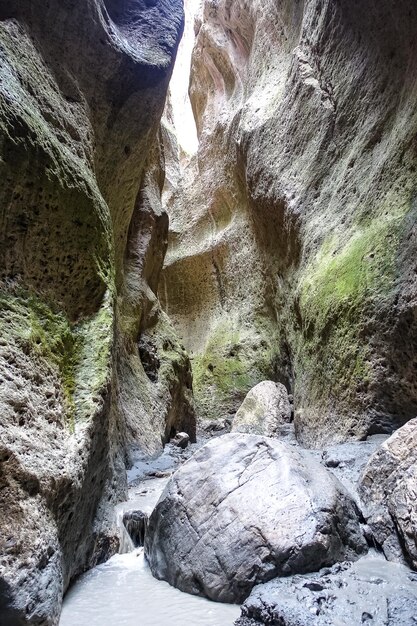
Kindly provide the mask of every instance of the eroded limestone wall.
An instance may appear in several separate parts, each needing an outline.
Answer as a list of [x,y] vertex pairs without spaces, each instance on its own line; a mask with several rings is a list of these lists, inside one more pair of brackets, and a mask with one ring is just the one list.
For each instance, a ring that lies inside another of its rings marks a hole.
[[[74,576],[118,549],[111,506],[125,494],[125,460],[133,445],[151,453],[158,449],[174,429],[194,429],[190,393],[185,384],[189,377],[189,362],[154,295],[163,258],[168,218],[158,204],[162,181],[151,182],[153,153],[158,153],[156,136],[183,21],[181,0],[149,2],[138,0],[37,1],[0,0],[0,372],[0,620],[2,624],[57,624],[63,592]],[[161,346],[158,388],[152,387],[144,368],[147,334],[154,335]],[[127,391],[135,391],[134,401]]]
[[415,355],[417,345],[415,248],[416,242],[416,183],[417,10],[412,0],[353,2],[345,0],[254,0],[206,0],[202,18],[197,19],[190,92],[200,137],[199,153],[184,175],[183,187],[166,205],[172,218],[172,230],[160,297],[193,356],[195,391],[202,415],[218,416],[236,408],[238,397],[263,375],[283,381],[294,395],[297,433],[303,443],[311,445],[393,429],[414,416],[416,410]]

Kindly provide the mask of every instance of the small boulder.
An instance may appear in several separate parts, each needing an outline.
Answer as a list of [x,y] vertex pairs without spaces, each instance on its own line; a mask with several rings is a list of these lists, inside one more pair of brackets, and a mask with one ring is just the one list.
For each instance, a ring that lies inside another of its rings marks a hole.
[[206,420],[202,421],[202,428],[204,432],[210,435],[219,434],[225,434],[225,432],[229,432],[231,424],[231,419],[227,418],[218,418],[220,419],[206,421]]
[[179,432],[175,436],[171,441],[171,443],[180,448],[183,450],[186,449],[190,442],[190,437],[187,433],[183,432]]
[[287,391],[284,385],[270,381],[263,381],[250,390],[236,414],[232,424],[232,432],[237,432],[260,435],[270,437],[279,436],[281,426],[287,425],[291,421],[292,409]]
[[136,547],[143,547],[148,523],[148,514],[142,511],[126,511],[123,516],[123,524],[135,548]]
[[297,449],[281,441],[258,436],[234,433],[212,440],[193,455],[172,477],[151,516],[145,541],[145,553],[154,576],[167,582],[185,592],[205,596],[216,601],[240,603],[247,597],[254,585],[281,575],[313,571],[341,560],[355,558],[367,549],[358,519],[357,508],[343,486],[306,451]]

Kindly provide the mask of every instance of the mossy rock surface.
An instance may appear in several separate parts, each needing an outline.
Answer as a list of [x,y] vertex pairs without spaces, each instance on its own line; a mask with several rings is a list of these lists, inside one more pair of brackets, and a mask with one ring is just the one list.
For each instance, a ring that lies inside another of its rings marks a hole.
[[[398,297],[398,290],[401,283],[401,243],[412,209],[408,201],[397,205],[371,219],[361,220],[340,236],[330,235],[323,243],[311,262],[302,270],[296,307],[301,325],[293,336],[295,347],[295,367],[298,374],[295,391],[300,411],[297,418],[299,435],[315,440],[313,433],[307,435],[309,418],[321,422],[325,415],[332,415],[333,424],[323,425],[324,431],[329,430],[335,435],[339,423],[340,435],[359,433],[364,436],[369,428],[389,432],[395,422],[395,415],[389,415],[390,409],[382,382],[380,364],[385,362],[383,335],[378,336],[378,328],[387,338],[397,332],[392,314],[395,310],[393,304]],[[372,404],[375,410],[374,426],[369,419],[360,418]],[[377,418],[378,404],[385,407]],[[322,419],[317,412],[322,411]]]
[[107,298],[100,310],[94,315],[77,323],[72,323],[62,310],[46,302],[32,292],[28,292],[18,287],[12,288],[0,290],[0,332],[3,339],[30,357],[34,364],[51,369],[56,374],[65,402],[65,420],[73,432],[77,421],[90,418],[96,409],[94,405],[100,395],[104,393],[109,383],[111,372],[111,353],[113,329],[113,315],[111,298]]
[[265,329],[259,324],[257,333],[256,326],[245,325],[230,319],[222,320],[210,336],[203,353],[195,355],[192,359],[193,387],[196,400],[198,415],[204,419],[219,419],[232,416],[236,412],[244,398],[250,389],[262,380],[273,374],[275,356],[273,343],[266,333],[261,332]]

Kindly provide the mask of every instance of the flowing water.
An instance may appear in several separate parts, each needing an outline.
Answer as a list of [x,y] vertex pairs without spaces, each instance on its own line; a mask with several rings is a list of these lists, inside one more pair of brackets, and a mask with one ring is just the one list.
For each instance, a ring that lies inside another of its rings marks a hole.
[[82,576],[67,594],[59,626],[167,626],[231,626],[240,614],[239,606],[211,602],[202,598],[182,593],[165,582],[155,580],[145,562],[142,547],[130,553],[116,556]]
[[[79,578],[66,595],[60,622],[60,626],[167,626],[231,626],[240,614],[240,608],[236,605],[230,605],[211,602],[206,599],[182,593],[165,582],[154,579],[146,563],[142,548],[135,549],[122,523],[124,511],[139,510],[150,514],[157,502],[169,478],[165,477],[146,480],[129,489],[129,501],[116,506],[116,513],[121,536],[121,554],[115,556],[105,563],[91,570]],[[129,481],[135,480],[141,473],[143,468],[139,463],[128,474]],[[153,465],[157,464],[158,469],[165,468],[167,461],[160,457]]]
[[163,490],[170,477],[155,478],[144,481],[134,488],[129,489],[129,500],[118,505],[115,510],[120,534],[120,551],[122,554],[127,553],[133,550],[134,546],[123,524],[123,516],[125,512],[133,510],[141,511],[149,516],[156,504]]

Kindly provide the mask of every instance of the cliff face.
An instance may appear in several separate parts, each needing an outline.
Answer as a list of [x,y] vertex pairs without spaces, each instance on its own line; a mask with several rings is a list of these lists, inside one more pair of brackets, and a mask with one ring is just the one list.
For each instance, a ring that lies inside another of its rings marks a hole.
[[[188,360],[154,295],[163,258],[168,220],[158,202],[162,180],[154,180],[152,164],[162,158],[155,139],[183,21],[181,1],[89,0],[78,5],[70,0],[37,1],[0,0],[0,280],[0,512],[0,611],[2,624],[57,624],[62,595],[73,576],[117,550],[118,540],[113,529],[112,506],[125,491],[124,452],[134,444],[153,453],[177,428],[194,430]],[[159,359],[157,382],[146,376],[146,362],[156,350]]]
[[[113,504],[125,495],[125,466],[139,450],[154,453],[179,429],[195,435],[192,385],[201,417],[232,416],[250,388],[265,378],[283,382],[294,397],[296,433],[301,443],[312,446],[394,429],[414,417],[417,407],[416,363],[417,337],[416,292],[417,196],[415,180],[417,163],[417,10],[414,0],[206,0],[197,19],[190,92],[200,140],[198,153],[190,160],[181,152],[169,124],[158,130],[183,20],[181,0],[87,0],[80,6],[71,0],[0,0],[0,614],[3,625],[56,625],[63,593],[75,575],[112,554],[119,546],[112,519]],[[369,466],[363,482],[372,528],[382,514],[389,532],[398,521],[391,511],[403,491],[392,494],[391,474],[376,492],[370,486],[384,458],[408,458],[414,431],[411,422]],[[413,516],[397,523],[406,537]],[[407,546],[408,557],[415,563],[414,550]],[[411,493],[412,479],[402,487]]]
[[392,430],[416,415],[415,354],[417,343],[415,243],[416,239],[416,184],[417,8],[412,0],[356,2],[341,0],[280,1],[206,0],[196,26],[190,93],[200,138],[199,151],[185,173],[182,185],[166,204],[173,224],[160,297],[193,355],[195,391],[203,416],[232,412],[252,384],[267,376],[285,383],[294,396],[296,429],[301,442],[311,445]]

